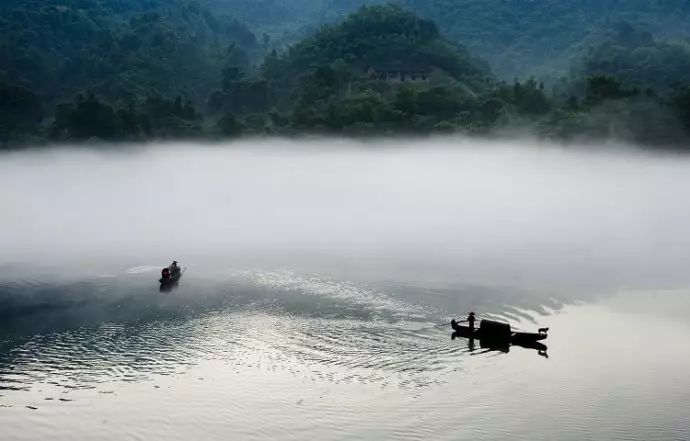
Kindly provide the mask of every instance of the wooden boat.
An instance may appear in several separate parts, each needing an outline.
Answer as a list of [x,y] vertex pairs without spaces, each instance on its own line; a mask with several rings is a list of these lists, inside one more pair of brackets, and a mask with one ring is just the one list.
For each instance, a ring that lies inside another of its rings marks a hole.
[[177,265],[177,262],[173,262],[170,266],[162,269],[161,273],[161,277],[159,280],[161,286],[168,285],[172,285],[178,282],[184,272],[186,268],[183,268]]
[[505,323],[487,320],[481,320],[479,328],[472,329],[468,326],[463,326],[453,319],[450,324],[458,336],[468,338],[475,338],[483,341],[508,344],[514,344],[522,346],[531,345],[548,337],[547,332],[548,328],[537,333],[512,332],[509,324]]

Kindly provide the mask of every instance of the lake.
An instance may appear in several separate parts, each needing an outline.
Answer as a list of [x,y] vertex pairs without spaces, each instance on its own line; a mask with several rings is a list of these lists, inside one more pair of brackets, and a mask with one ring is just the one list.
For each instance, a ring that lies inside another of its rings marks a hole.
[[[685,440],[690,438],[690,295],[690,203],[690,160],[684,156],[641,152],[619,146],[564,147],[535,143],[438,138],[414,140],[251,140],[224,145],[167,144],[118,148],[61,148],[0,154],[0,386],[0,422],[6,439],[167,439],[382,439]],[[549,326],[548,348],[498,347],[451,336],[450,318],[463,318],[470,311],[529,332]],[[160,290],[160,269],[175,259],[187,268],[178,285]]]

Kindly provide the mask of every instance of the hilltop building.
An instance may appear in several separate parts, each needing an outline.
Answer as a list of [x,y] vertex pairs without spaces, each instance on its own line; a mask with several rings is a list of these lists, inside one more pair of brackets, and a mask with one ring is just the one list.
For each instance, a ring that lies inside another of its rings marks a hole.
[[367,74],[369,78],[392,83],[404,83],[408,82],[413,83],[427,82],[431,79],[432,70],[427,66],[397,63],[393,64],[370,65],[367,70]]

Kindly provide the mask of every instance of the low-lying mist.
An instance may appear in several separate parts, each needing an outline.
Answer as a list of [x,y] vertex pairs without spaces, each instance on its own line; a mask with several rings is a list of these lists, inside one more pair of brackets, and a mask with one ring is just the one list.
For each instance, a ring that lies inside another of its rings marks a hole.
[[439,274],[468,281],[488,280],[498,284],[544,284],[560,288],[604,284],[610,287],[678,287],[689,283],[690,241],[690,157],[645,154],[625,149],[578,149],[523,142],[484,142],[454,138],[406,141],[280,140],[245,141],[221,145],[165,144],[112,149],[60,149],[7,153],[0,156],[0,250],[0,263],[49,264],[55,266],[106,261],[126,265],[161,263],[171,259],[241,266],[256,258],[284,267],[332,266],[371,274],[384,267],[403,277]]

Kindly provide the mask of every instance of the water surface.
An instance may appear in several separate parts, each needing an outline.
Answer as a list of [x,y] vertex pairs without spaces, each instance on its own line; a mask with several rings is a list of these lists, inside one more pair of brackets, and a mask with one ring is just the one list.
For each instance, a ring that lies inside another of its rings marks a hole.
[[[618,150],[570,150],[549,146],[509,145],[438,139],[396,145],[325,140],[306,142],[270,141],[218,146],[171,145],[115,151],[65,150],[0,156],[0,194],[6,214],[0,217],[0,421],[8,439],[305,439],[585,439],[678,440],[689,439],[690,369],[688,273],[690,209],[686,205],[690,163],[685,157],[650,155]],[[509,321],[520,330],[551,327],[546,352],[521,347],[487,348],[477,341],[452,340],[448,321],[473,309],[485,317]],[[156,280],[161,266],[174,258],[189,266],[178,286],[161,293]]]

